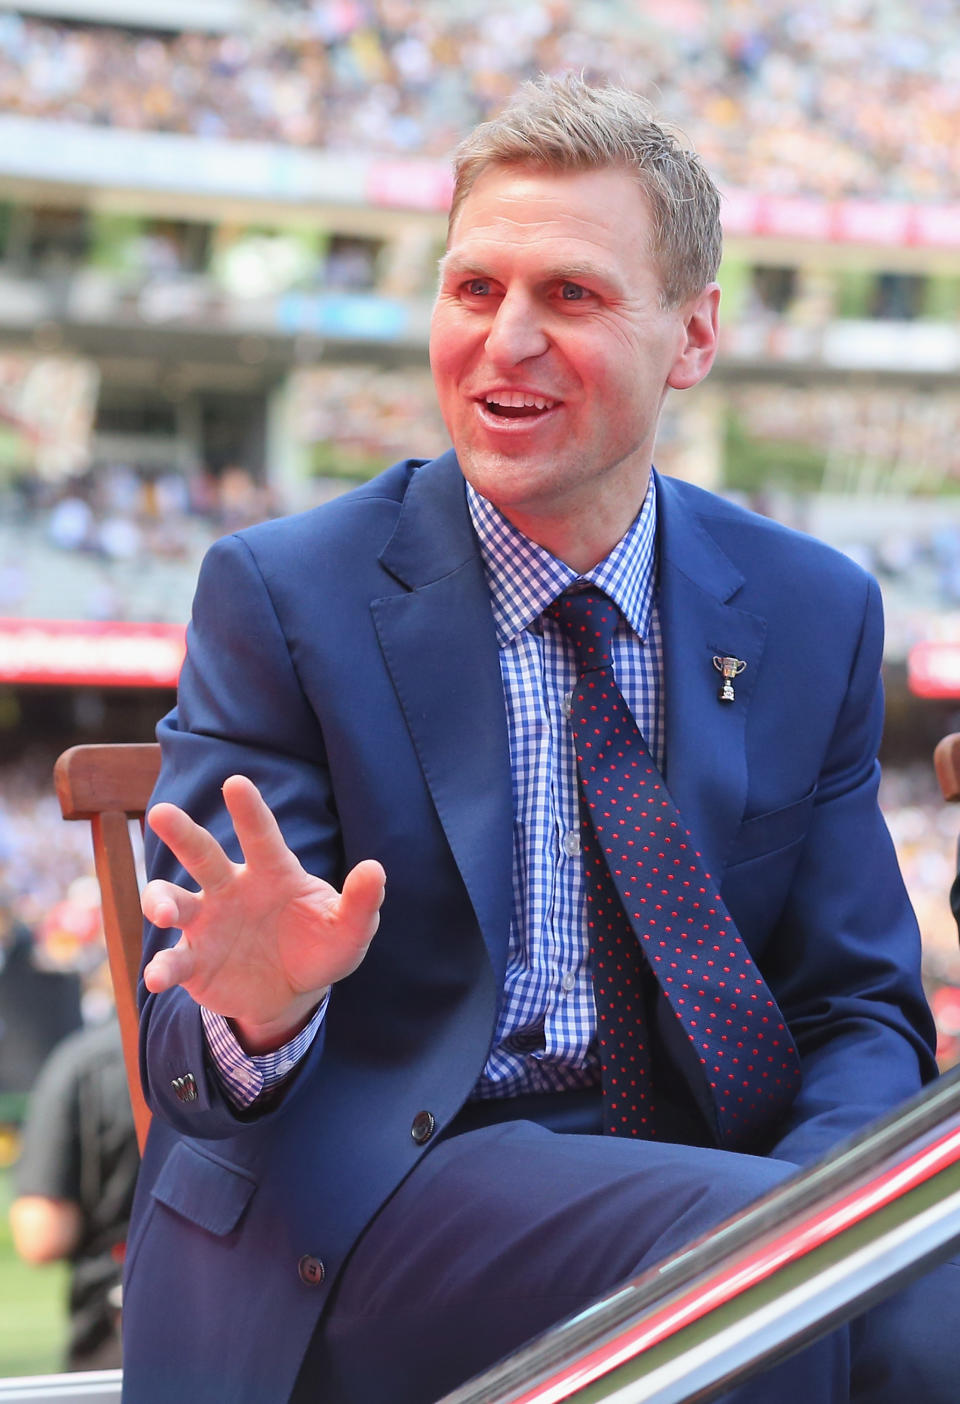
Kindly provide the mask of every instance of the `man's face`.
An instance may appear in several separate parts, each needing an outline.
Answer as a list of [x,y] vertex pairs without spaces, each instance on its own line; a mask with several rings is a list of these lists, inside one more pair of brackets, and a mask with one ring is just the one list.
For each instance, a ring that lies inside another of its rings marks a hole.
[[644,196],[631,176],[616,168],[564,175],[502,165],[483,172],[462,205],[445,258],[431,327],[431,363],[442,412],[466,479],[523,530],[580,569],[589,568],[558,547],[568,541],[612,536],[596,559],[608,551],[633,519],[645,492],[659,414],[669,385],[685,387],[706,375],[716,345],[716,287],[676,309],[661,306],[661,278],[650,253],[650,220]]

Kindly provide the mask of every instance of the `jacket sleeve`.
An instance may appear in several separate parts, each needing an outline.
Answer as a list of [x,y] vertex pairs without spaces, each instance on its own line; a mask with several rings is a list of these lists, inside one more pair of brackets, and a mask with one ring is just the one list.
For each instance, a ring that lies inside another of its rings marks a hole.
[[789,1120],[772,1154],[800,1163],[811,1162],[895,1107],[936,1075],[934,1028],[921,985],[920,933],[901,878],[894,848],[877,802],[879,767],[876,760],[883,722],[883,699],[879,673],[882,650],[882,613],[878,588],[871,579],[858,648],[818,782],[812,816],[774,945],[777,995],[799,1048],[804,1079]]
[[[339,885],[343,874],[342,848],[319,722],[302,690],[294,662],[261,573],[245,541],[230,536],[214,544],[201,569],[176,707],[158,726],[163,762],[153,799],[173,801],[214,834],[235,861],[241,857],[220,791],[230,774],[243,773],[256,783],[278,819],[286,840],[307,869]],[[187,1134],[209,1137],[237,1134],[245,1122],[223,1095],[208,1056],[198,1007],[184,990],[178,988],[159,995],[149,993],[141,982],[141,1075],[152,1110]],[[194,887],[170,852],[146,830],[146,874]],[[180,935],[146,925],[144,964],[164,945],[173,944]],[[196,1083],[197,1097],[183,1101],[177,1094],[177,1080],[190,1073]],[[296,1095],[297,1077],[265,1115],[279,1114],[287,1098]],[[322,1055],[322,1027],[300,1070]]]

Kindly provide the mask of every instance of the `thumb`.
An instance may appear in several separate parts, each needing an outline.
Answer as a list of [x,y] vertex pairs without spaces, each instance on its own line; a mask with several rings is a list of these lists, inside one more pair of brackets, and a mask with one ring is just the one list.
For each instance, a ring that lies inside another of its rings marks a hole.
[[354,930],[359,940],[367,945],[379,926],[379,911],[385,896],[386,874],[381,864],[375,860],[363,860],[350,871],[344,881],[340,899],[339,914],[342,922]]

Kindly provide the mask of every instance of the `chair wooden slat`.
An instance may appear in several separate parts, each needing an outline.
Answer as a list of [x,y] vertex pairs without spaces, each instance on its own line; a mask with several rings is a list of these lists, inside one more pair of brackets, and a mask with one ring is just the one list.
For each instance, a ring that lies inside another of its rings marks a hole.
[[947,735],[937,745],[934,752],[934,764],[938,780],[945,799],[952,802],[960,802],[960,732]]
[[89,819],[96,814],[117,810],[142,819],[159,770],[159,746],[155,743],[82,745],[73,747],[61,754],[54,768],[54,780],[64,819]]
[[159,768],[160,750],[156,743],[126,745],[85,745],[72,747],[57,760],[54,771],[55,786],[64,819],[90,821],[96,871],[100,887],[104,930],[138,1142],[142,1151],[151,1115],[142,1094],[139,1071],[137,989],[142,948],[142,919],[134,853],[129,830],[130,819],[142,821]]

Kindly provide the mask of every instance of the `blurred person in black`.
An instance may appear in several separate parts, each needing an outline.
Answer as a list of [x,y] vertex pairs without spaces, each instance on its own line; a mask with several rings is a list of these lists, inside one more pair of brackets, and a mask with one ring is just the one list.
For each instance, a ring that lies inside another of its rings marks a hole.
[[68,1259],[72,1267],[69,1297],[70,1327],[65,1366],[72,1371],[113,1368],[120,1365],[119,1307],[120,1275],[139,1160],[117,1024],[114,1020],[78,1031],[61,1041],[47,1060],[32,1093],[16,1175],[17,1196],[9,1213],[14,1245],[22,1258],[33,1265]]
[[80,996],[81,982],[76,971],[58,968],[44,961],[33,931],[20,917],[12,893],[0,885],[0,1093],[21,1094],[28,1092],[45,1060],[59,1041],[78,1028],[81,1022]]

